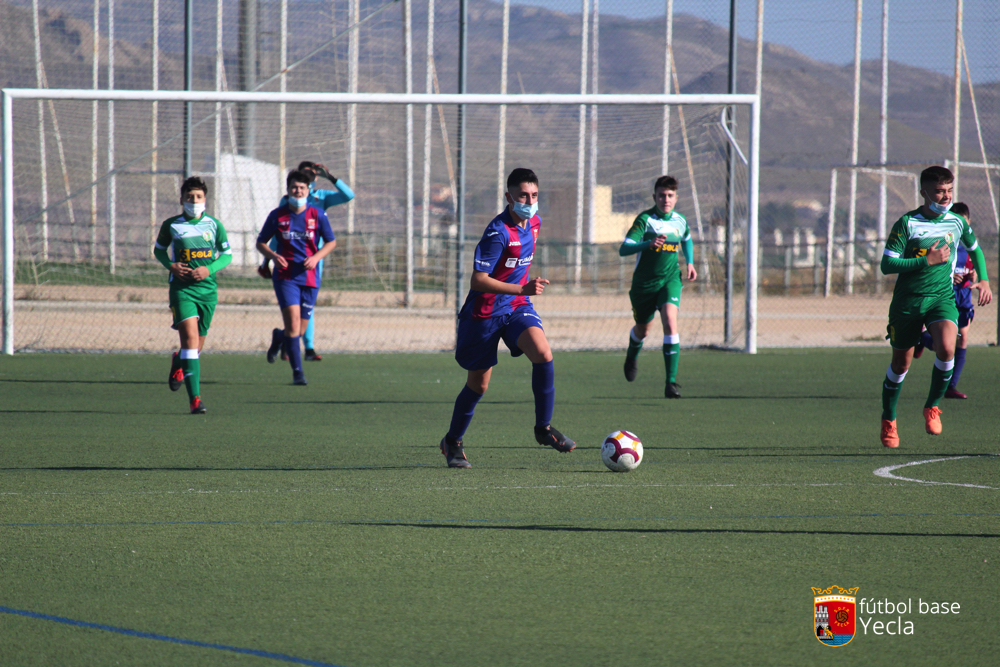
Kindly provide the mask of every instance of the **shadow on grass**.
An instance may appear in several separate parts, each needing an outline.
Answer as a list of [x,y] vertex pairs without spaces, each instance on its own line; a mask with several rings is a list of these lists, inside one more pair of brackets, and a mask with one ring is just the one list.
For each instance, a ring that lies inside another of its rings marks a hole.
[[227,467],[212,467],[182,466],[157,467],[117,466],[58,466],[26,467],[0,467],[0,472],[138,472],[269,472],[277,471],[314,472],[341,471],[380,470],[411,470],[438,467],[430,464],[411,464],[409,465],[366,465],[344,466],[315,466],[301,467],[287,466]]
[[808,530],[741,529],[681,528],[594,528],[577,526],[533,525],[509,526],[458,525],[434,523],[390,523],[368,522],[344,522],[349,525],[391,528],[396,527],[466,530],[529,531],[541,531],[587,533],[690,534],[730,534],[809,535],[902,537],[957,538],[1000,538],[1000,534],[927,533],[903,532]]

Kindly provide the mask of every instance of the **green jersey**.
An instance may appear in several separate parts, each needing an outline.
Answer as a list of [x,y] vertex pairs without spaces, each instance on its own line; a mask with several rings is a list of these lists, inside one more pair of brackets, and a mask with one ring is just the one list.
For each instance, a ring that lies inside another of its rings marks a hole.
[[[220,255],[231,255],[226,232],[220,221],[206,214],[195,220],[189,219],[182,214],[163,221],[155,243],[156,248],[162,250],[171,249],[173,262],[181,262],[192,268],[211,265]],[[203,280],[187,282],[176,279],[171,272],[169,279],[171,293],[180,291],[190,296],[203,299],[217,298],[217,284],[215,276],[211,274]]]
[[682,243],[691,239],[690,231],[686,219],[675,210],[668,214],[664,214],[654,207],[639,214],[626,234],[624,244],[637,244],[654,240],[657,236],[664,235],[668,238],[659,249],[648,248],[639,252],[632,281],[632,290],[637,292],[656,291],[668,280],[680,280],[678,256]]
[[950,250],[950,260],[941,264],[899,273],[893,292],[893,300],[913,298],[935,298],[954,299],[952,276],[957,258],[957,245],[960,241],[970,252],[979,247],[972,229],[963,217],[951,212],[929,219],[918,209],[907,213],[894,224],[886,242],[884,256],[900,259],[911,259],[924,257],[936,242],[939,248],[947,245]]

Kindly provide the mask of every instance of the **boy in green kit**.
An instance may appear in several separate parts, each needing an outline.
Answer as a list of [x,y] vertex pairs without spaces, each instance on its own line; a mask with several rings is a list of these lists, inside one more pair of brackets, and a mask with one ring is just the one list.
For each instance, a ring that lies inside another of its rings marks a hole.
[[923,410],[927,434],[936,435],[942,433],[939,404],[947,389],[953,372],[958,323],[958,314],[952,283],[957,243],[966,247],[980,281],[976,286],[979,290],[979,306],[985,306],[992,301],[984,257],[968,221],[950,210],[953,201],[954,175],[945,167],[933,166],[921,172],[919,191],[925,203],[918,209],[908,212],[895,223],[888,237],[881,263],[882,274],[898,273],[889,312],[887,331],[892,350],[892,359],[883,381],[882,400],[883,406],[880,439],[885,447],[895,448],[900,445],[896,424],[896,407],[902,384],[925,325],[932,337],[936,356],[929,394]]
[[[173,355],[169,383],[171,390],[175,391],[185,384],[190,401],[191,414],[203,414],[207,410],[200,397],[200,352],[204,345],[218,299],[215,274],[233,261],[225,229],[221,222],[205,213],[208,189],[204,181],[197,177],[190,177],[182,183],[180,201],[184,210],[182,214],[165,220],[162,224],[154,246],[154,255],[170,272],[169,302],[173,320],[172,328],[179,332],[181,349]],[[168,254],[168,248],[172,249],[173,262]]]
[[678,182],[673,176],[665,175],[658,178],[654,185],[654,207],[639,214],[629,230],[619,250],[619,256],[638,255],[629,295],[635,324],[631,330],[624,370],[627,381],[632,382],[637,374],[637,359],[656,313],[660,313],[664,333],[663,348],[666,372],[665,398],[680,398],[679,386],[676,382],[680,346],[677,322],[682,287],[678,251],[682,249],[686,262],[687,281],[696,281],[697,273],[693,265],[693,244],[686,219],[674,210],[677,200]]

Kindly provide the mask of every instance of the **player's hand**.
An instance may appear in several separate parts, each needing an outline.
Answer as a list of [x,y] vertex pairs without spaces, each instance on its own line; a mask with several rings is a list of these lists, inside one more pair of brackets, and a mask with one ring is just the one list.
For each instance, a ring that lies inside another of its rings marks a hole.
[[272,274],[269,263],[270,262],[266,261],[258,267],[257,270],[258,275],[265,279],[272,279]]
[[201,281],[205,279],[210,276],[210,271],[207,266],[200,266],[190,271],[191,277],[194,281]]
[[318,264],[319,260],[316,259],[314,255],[309,257],[307,257],[303,263],[304,268],[307,270],[311,270],[315,269]]
[[687,281],[695,281],[697,278],[697,272],[695,268],[692,264],[687,264]]
[[947,262],[950,258],[950,247],[946,244],[939,248],[938,245],[941,241],[935,241],[934,245],[929,249],[926,255],[929,267]]
[[192,279],[191,275],[192,271],[184,262],[171,263],[170,272],[177,278],[181,280],[190,282]]
[[550,281],[541,277],[537,277],[522,285],[521,294],[526,296],[541,295],[546,285],[548,285]]
[[288,262],[282,255],[277,255],[274,259],[275,265],[283,269],[288,267]]
[[976,286],[979,292],[978,306],[985,306],[992,302],[992,292],[988,280],[983,280],[976,284]]
[[332,183],[336,182],[336,177],[332,176],[328,170],[323,164],[317,163],[315,166],[317,174],[324,177]]
[[654,238],[651,244],[651,248],[658,250],[667,240],[667,235],[660,235]]

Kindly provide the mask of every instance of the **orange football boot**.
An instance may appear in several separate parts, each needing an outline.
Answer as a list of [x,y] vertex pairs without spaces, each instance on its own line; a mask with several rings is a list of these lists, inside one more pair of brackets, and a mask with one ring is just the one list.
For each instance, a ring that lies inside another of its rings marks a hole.
[[943,429],[940,417],[942,410],[936,406],[928,408],[924,408],[923,413],[926,426],[926,431],[928,434],[937,435],[941,433]]
[[896,424],[896,420],[887,420],[883,419],[881,428],[880,439],[884,446],[890,448],[897,448],[899,445],[899,439]]

